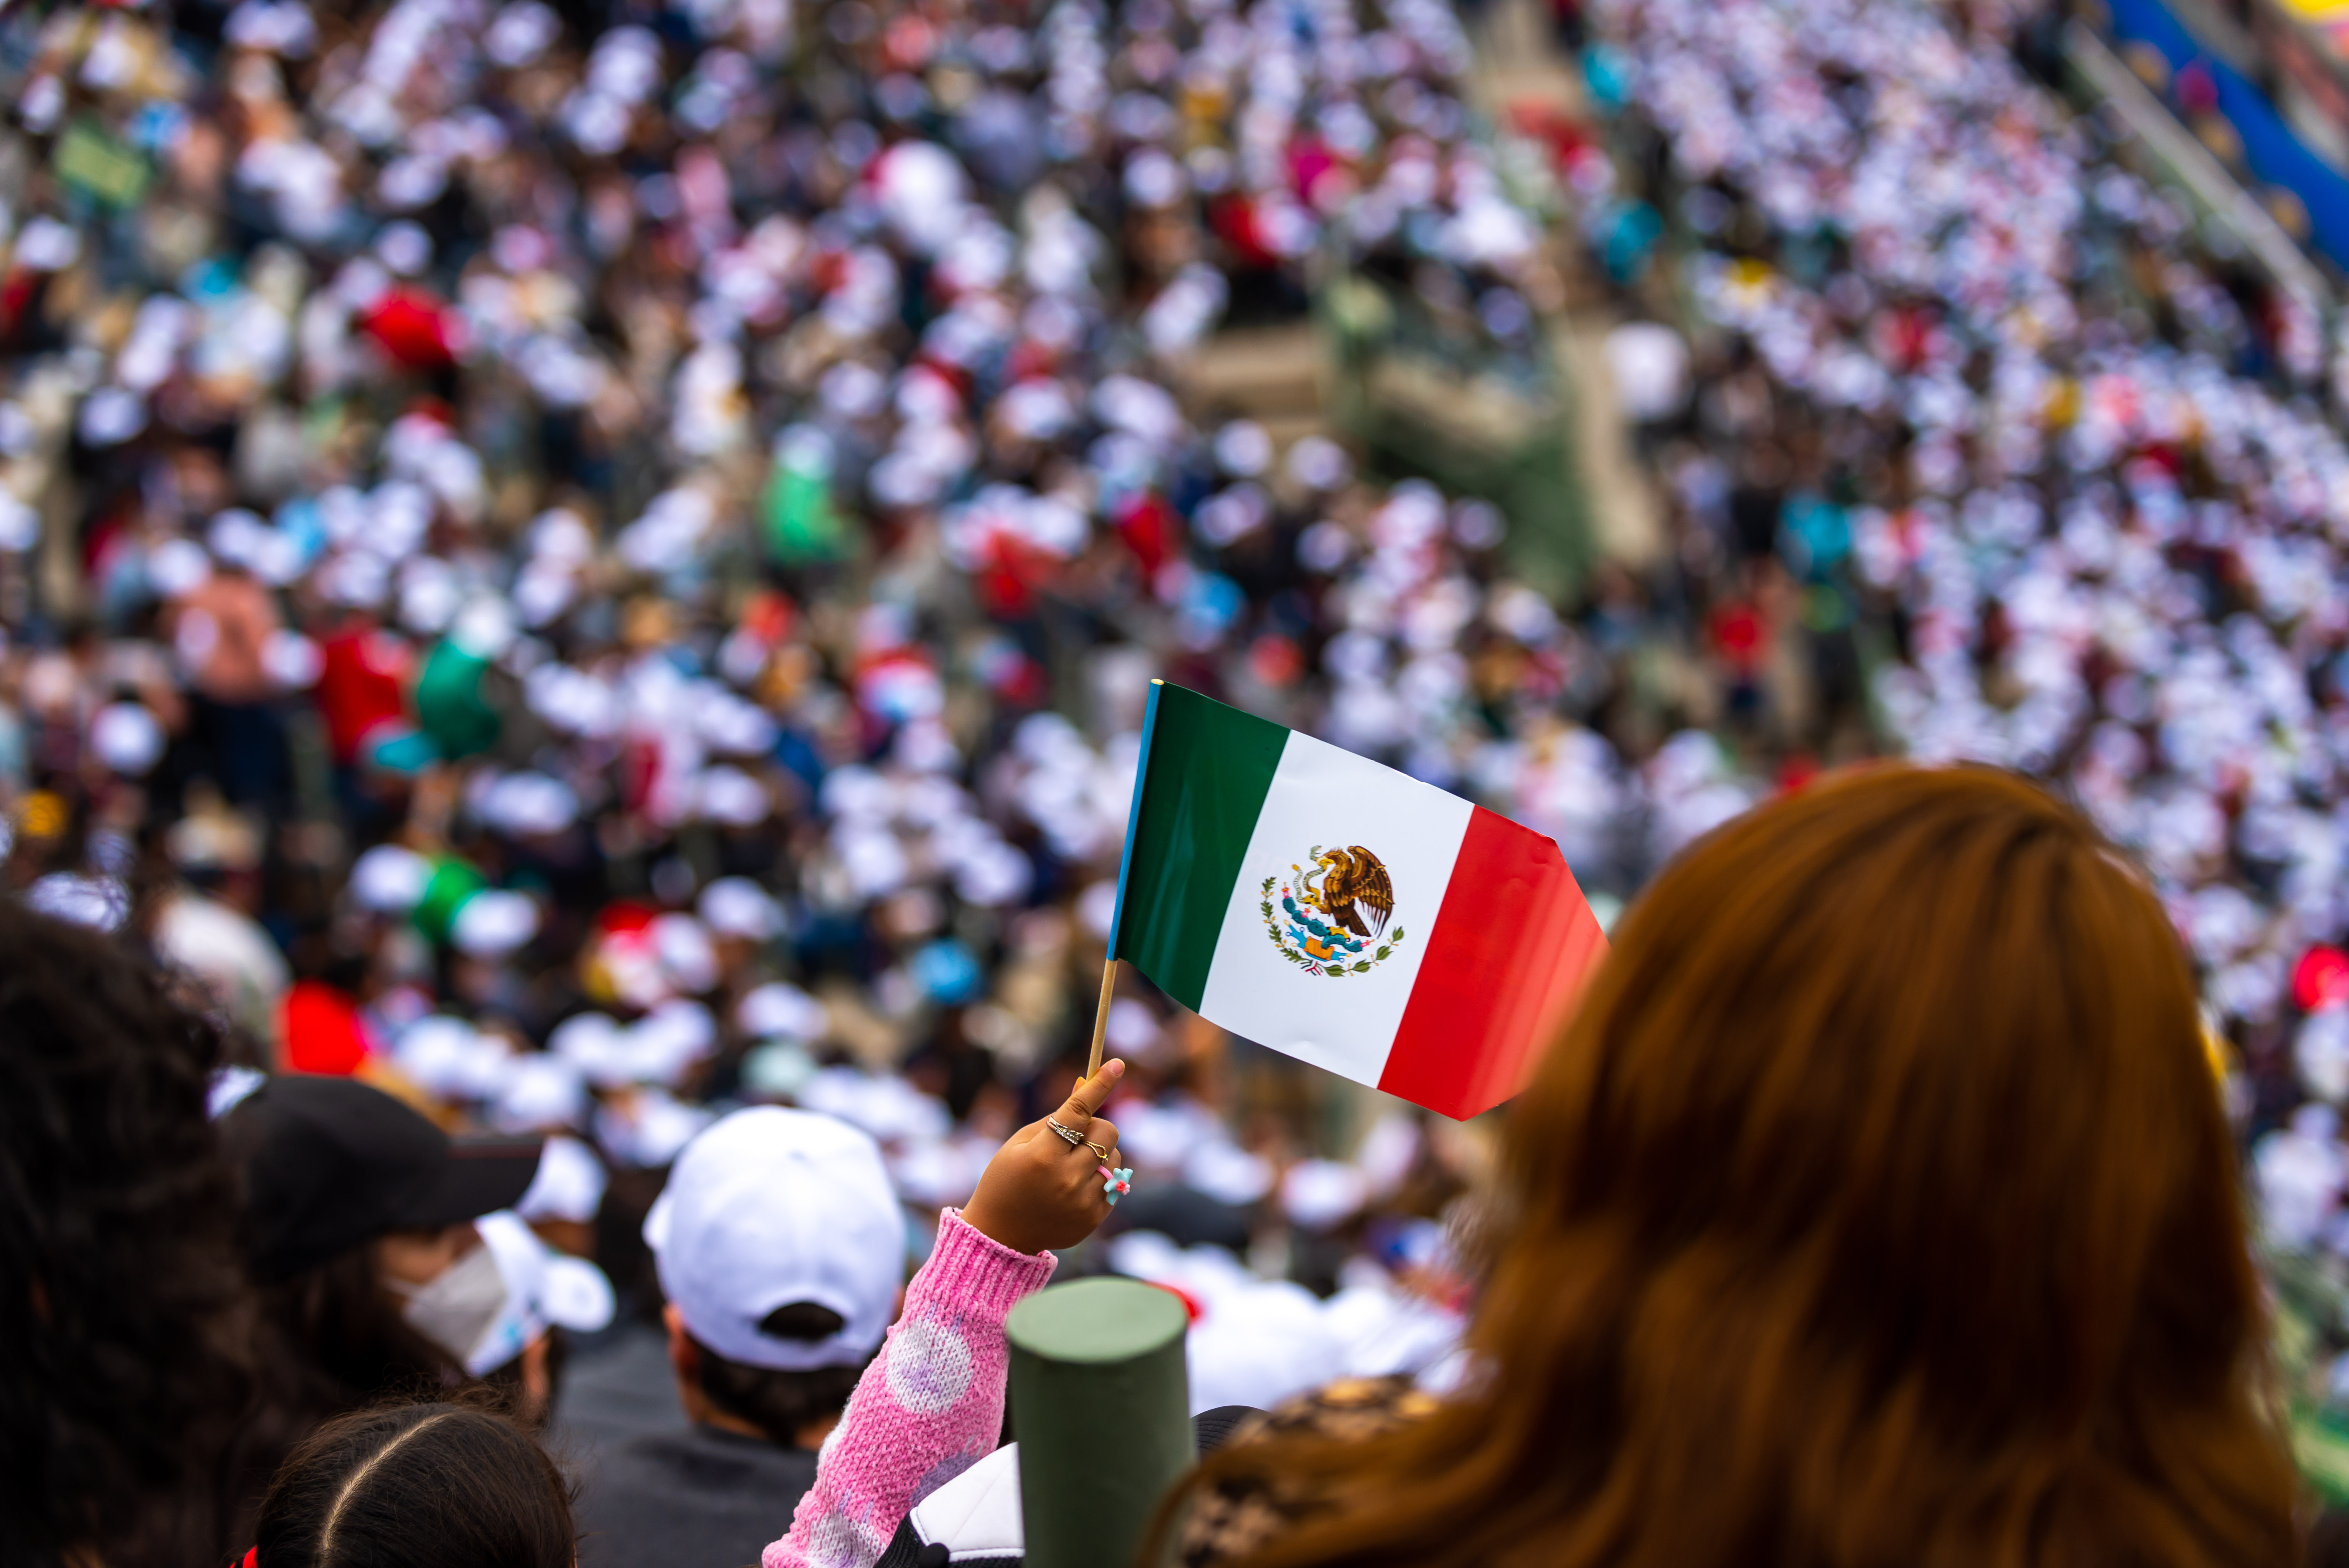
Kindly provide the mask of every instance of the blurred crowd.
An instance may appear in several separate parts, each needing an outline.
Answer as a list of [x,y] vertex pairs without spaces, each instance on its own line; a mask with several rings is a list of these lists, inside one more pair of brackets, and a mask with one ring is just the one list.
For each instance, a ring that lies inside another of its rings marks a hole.
[[1696,387],[1645,428],[1675,507],[1682,552],[1709,567],[1717,645],[1754,634],[1730,618],[1739,597],[1775,603],[1763,624],[1794,642],[1808,681],[1761,688],[1762,718],[1798,743],[1835,725],[1838,705],[1868,705],[1889,744],[1918,758],[1984,759],[2055,779],[2148,867],[2204,974],[2209,1020],[2238,1051],[2254,1122],[2271,1129],[2302,1099],[2349,1093],[2349,1026],[2343,962],[2349,623],[2338,588],[2349,524],[2349,452],[2336,428],[2341,390],[2320,317],[2121,156],[2127,131],[2101,114],[2072,115],[2015,61],[2000,15],[1963,21],[1922,6],[1692,7],[1660,0],[1609,7],[1592,76],[1622,102],[1624,158],[1604,167],[1592,216],[1612,226],[1643,202],[1686,244],[1676,279],[1697,328]]
[[[1566,286],[1524,170],[1469,108],[1470,37],[1442,0],[416,0],[315,11],[298,0],[158,0],[0,14],[0,875],[31,907],[143,942],[231,1028],[223,1116],[275,1069],[361,1078],[455,1133],[546,1140],[509,1217],[481,1220],[476,1283],[504,1304],[460,1359],[546,1396],[555,1372],[518,1348],[662,1308],[647,1222],[680,1150],[740,1107],[797,1106],[870,1135],[918,1262],[1011,1130],[1060,1103],[1085,1057],[1149,679],[1171,679],[1392,763],[1555,835],[1604,920],[1690,841],[1823,767],[1884,750],[1992,761],[2055,779],[2147,866],[2196,958],[2275,1243],[2349,1253],[2335,1102],[2349,1097],[2349,615],[2335,587],[2349,531],[2343,366],[2314,304],[2276,287],[2122,156],[2120,132],[2034,84],[1996,6],[1606,0],[1568,16],[1603,130],[1544,123],[1594,264],[1641,314],[1608,348],[1670,517],[1666,560],[1599,565],[1566,605],[1510,576],[1507,519],[1487,501],[1381,478],[1330,434],[1276,430],[1194,390],[1220,326],[1304,321],[1316,289],[1349,272],[1407,291],[1454,341],[1537,357]],[[1194,1408],[1265,1406],[1344,1375],[1452,1377],[1491,1131],[1367,1104],[1127,985],[1106,1015],[1133,1195],[1071,1264],[1151,1278],[1190,1305]]]
[[[1557,290],[1537,217],[1512,194],[1463,103],[1467,37],[1441,4],[883,6],[730,0],[669,7],[419,0],[352,10],[191,4],[24,9],[0,18],[0,779],[8,884],[36,909],[141,938],[233,1026],[247,1067],[361,1077],[456,1130],[551,1138],[521,1212],[544,1236],[604,1265],[624,1314],[659,1305],[639,1225],[678,1150],[730,1106],[773,1102],[831,1112],[880,1140],[919,1253],[1009,1129],[1060,1099],[1086,1046],[1148,678],[1161,675],[1369,750],[1549,827],[1600,887],[1626,891],[1653,855],[1622,836],[1626,774],[1559,694],[1608,684],[1608,658],[1504,570],[1495,509],[1419,483],[1371,484],[1336,440],[1268,429],[1187,396],[1185,371],[1220,321],[1296,321],[1330,268],[1373,268],[1407,282],[1485,341],[1526,345]],[[1209,1301],[1262,1274],[1288,1284],[1257,1305],[1311,1346],[1235,1336],[1233,1356],[1299,1387],[1330,1374],[1329,1293],[1374,1284],[1395,1313],[1447,1312],[1440,1227],[1483,1142],[1340,1100],[1133,986],[1110,1011],[1109,1045],[1136,1065],[1118,1108],[1140,1183],[1175,1203],[1118,1257]]]
[[2349,449],[2339,432],[2349,365],[2318,306],[2262,273],[2238,240],[2147,176],[2128,127],[2110,109],[2074,114],[2053,91],[2030,17],[1993,7],[1640,4],[1605,5],[1587,75],[1611,116],[1611,156],[1571,164],[1593,248],[1632,294],[1690,329],[1686,340],[1653,322],[1628,329],[1621,360],[1653,395],[1632,409],[1671,500],[1677,548],[1702,604],[1695,633],[1756,671],[1744,722],[1762,750],[1834,748],[1860,714],[1884,746],[1921,758],[1984,760],[2052,779],[2147,867],[2202,975],[2207,1025],[2252,1159],[2261,1212],[2313,1404],[2344,1398],[2344,1162],[2335,1108],[2348,1091],[2349,617],[2340,588],[2349,535]]
[[[1383,277],[1469,340],[1530,351],[1562,288],[1530,193],[1467,108],[1468,36],[1433,0],[999,6],[415,0],[341,14],[245,1],[19,12],[0,21],[6,270],[0,279],[0,766],[9,882],[39,909],[140,934],[236,1025],[252,1066],[361,1075],[455,1126],[554,1138],[524,1213],[605,1263],[629,1305],[657,1294],[634,1228],[679,1148],[732,1104],[824,1109],[874,1134],[916,1223],[966,1197],[1002,1132],[1056,1099],[1083,1048],[1149,677],[1172,678],[1402,766],[1556,835],[1605,917],[1686,841],[1816,768],[1882,749],[1994,761],[2057,779],[2150,867],[2200,964],[2283,1243],[2333,1240],[2344,1160],[2320,1106],[2349,1094],[2349,973],[2338,763],[2349,629],[2333,586],[2349,475],[2323,321],[2122,159],[2114,126],[2064,110],[2017,62],[2009,15],[1882,5],[1597,5],[1584,68],[1606,132],[1561,139],[1561,170],[1599,267],[1655,316],[1615,334],[1613,367],[1671,511],[1671,559],[1641,572],[1605,563],[1567,607],[1509,578],[1501,514],[1421,482],[1373,483],[1328,435],[1272,431],[1193,396],[1188,374],[1223,324],[1295,320],[1336,272]],[[1108,1026],[1137,1070],[1117,1111],[1143,1180],[1197,1202],[1117,1255],[1213,1295],[1238,1265],[1316,1286],[1417,1276],[1482,1145],[1319,1092],[1133,985]]]

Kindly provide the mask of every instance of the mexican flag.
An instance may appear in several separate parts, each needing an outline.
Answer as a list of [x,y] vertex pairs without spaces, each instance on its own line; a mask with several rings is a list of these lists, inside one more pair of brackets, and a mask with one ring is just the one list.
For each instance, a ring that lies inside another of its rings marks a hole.
[[1603,934],[1553,841],[1431,785],[1178,686],[1152,684],[1109,950],[1208,1020],[1262,1045],[1454,1118],[1469,1118],[1514,1096],[1606,948]]

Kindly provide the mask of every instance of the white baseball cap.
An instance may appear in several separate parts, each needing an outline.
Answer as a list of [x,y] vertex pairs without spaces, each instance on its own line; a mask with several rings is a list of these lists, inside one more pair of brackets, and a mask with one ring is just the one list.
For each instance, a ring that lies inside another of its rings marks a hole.
[[[695,1340],[722,1357],[743,1365],[792,1371],[858,1363],[879,1346],[891,1318],[903,1275],[905,1227],[877,1145],[870,1136],[829,1116],[778,1107],[760,1107],[731,1113],[698,1134],[678,1157],[665,1190],[646,1219],[643,1233],[656,1258],[659,1282]],[[819,1341],[782,1338],[761,1332],[761,1322],[780,1307],[802,1302],[823,1306],[845,1320],[841,1332]]]

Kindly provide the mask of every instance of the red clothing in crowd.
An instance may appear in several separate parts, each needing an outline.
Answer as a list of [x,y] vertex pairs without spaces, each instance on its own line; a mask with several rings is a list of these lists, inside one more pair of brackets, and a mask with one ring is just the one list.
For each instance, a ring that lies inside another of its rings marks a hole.
[[370,735],[383,726],[407,723],[406,689],[413,661],[412,649],[400,638],[369,624],[340,632],[324,641],[322,669],[316,694],[336,761],[346,765],[357,761]]

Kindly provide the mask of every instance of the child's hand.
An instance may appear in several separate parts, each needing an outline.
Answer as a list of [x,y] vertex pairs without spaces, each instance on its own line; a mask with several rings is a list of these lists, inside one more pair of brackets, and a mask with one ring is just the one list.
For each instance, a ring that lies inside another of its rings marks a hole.
[[[1094,1115],[1124,1072],[1123,1061],[1112,1058],[1094,1076],[1079,1083],[1065,1103],[1049,1118],[1016,1130],[991,1160],[961,1216],[966,1222],[1013,1251],[1029,1253],[1071,1247],[1085,1240],[1111,1212],[1099,1166],[1117,1167],[1117,1130],[1112,1123]],[[1083,1144],[1071,1145],[1047,1124],[1053,1119],[1108,1153],[1106,1160]]]

